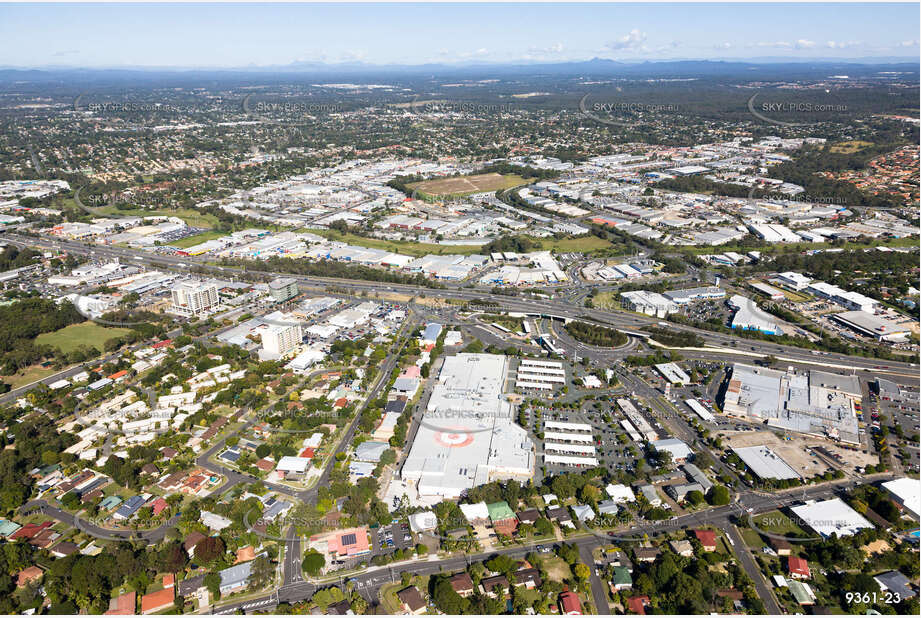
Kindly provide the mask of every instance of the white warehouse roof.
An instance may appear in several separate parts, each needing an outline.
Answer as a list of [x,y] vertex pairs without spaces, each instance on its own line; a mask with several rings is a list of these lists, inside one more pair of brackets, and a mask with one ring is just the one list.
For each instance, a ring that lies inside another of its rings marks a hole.
[[790,508],[792,512],[817,533],[826,538],[834,533],[839,537],[852,535],[863,529],[873,528],[872,524],[839,498],[821,501]]

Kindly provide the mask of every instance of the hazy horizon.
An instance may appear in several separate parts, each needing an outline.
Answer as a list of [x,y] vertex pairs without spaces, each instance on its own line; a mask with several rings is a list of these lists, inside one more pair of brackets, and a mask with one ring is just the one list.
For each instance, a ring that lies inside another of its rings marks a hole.
[[549,4],[242,4],[0,4],[0,65],[7,68],[166,69],[252,69],[306,65],[329,66],[356,64],[379,66],[553,64],[601,59],[632,63],[646,61],[809,62],[911,62],[918,59],[918,3],[836,4]]

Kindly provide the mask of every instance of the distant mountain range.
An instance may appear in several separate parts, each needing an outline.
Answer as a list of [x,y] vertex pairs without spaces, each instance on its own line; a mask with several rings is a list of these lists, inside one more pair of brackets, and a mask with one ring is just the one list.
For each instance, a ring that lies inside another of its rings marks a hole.
[[394,78],[423,79],[506,79],[520,77],[597,79],[601,78],[652,79],[718,78],[756,80],[815,79],[844,75],[853,78],[877,76],[881,73],[894,73],[910,78],[919,74],[919,60],[910,58],[802,59],[763,57],[744,60],[673,60],[630,62],[596,58],[584,61],[549,63],[474,63],[462,64],[377,65],[359,62],[331,64],[315,62],[296,62],[285,65],[226,68],[192,67],[116,67],[86,68],[59,66],[28,68],[0,66],[0,80],[35,82],[62,80],[67,81],[89,81],[118,79],[177,79],[228,78],[297,76],[301,80],[312,76],[326,81],[336,77],[352,79]]

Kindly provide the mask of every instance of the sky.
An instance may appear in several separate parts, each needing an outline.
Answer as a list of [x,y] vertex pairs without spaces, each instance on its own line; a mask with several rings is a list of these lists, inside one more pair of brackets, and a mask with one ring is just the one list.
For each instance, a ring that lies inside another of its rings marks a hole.
[[558,62],[599,58],[630,61],[675,59],[826,58],[919,57],[919,3],[891,4],[535,4],[63,4],[0,4],[0,66],[33,67],[51,66],[98,67],[140,66],[155,67],[241,67],[287,65],[296,62],[395,64],[456,63]]

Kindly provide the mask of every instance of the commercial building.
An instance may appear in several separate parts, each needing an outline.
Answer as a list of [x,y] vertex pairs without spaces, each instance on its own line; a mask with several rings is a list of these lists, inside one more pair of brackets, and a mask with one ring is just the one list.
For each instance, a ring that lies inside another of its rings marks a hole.
[[853,535],[863,529],[871,529],[873,525],[839,498],[817,502],[809,502],[804,505],[791,507],[791,511],[804,523],[822,537],[827,538],[834,534],[840,537]]
[[357,527],[320,534],[310,537],[309,547],[325,554],[330,561],[369,554],[371,550],[367,527]]
[[508,368],[507,358],[499,355],[462,353],[445,359],[414,440],[401,470],[401,479],[415,484],[420,496],[457,498],[467,489],[496,480],[514,479],[525,481],[533,477],[535,466],[535,448],[526,431],[514,422],[512,406],[503,393],[503,384]]
[[700,402],[695,399],[685,399],[685,404],[705,422],[711,422],[715,421],[714,415],[703,406]]
[[819,281],[814,281],[807,287],[807,291],[820,298],[826,299],[839,305],[846,309],[854,311],[860,311],[872,314],[880,307],[880,302],[857,292],[848,291],[834,285]]
[[831,315],[831,319],[863,335],[874,338],[879,341],[902,341],[908,338],[911,332],[909,328],[900,325],[892,321],[861,310],[854,310]]
[[518,367],[515,388],[530,388],[544,390],[550,390],[557,386],[563,386],[566,381],[566,374],[562,363],[558,362],[526,359],[522,359]]
[[758,307],[754,301],[739,295],[734,295],[728,301],[729,305],[736,310],[731,323],[732,329],[745,330],[754,330],[768,334],[778,335],[782,333],[780,326],[775,318]]
[[693,452],[687,444],[676,438],[668,438],[651,442],[652,447],[658,452],[668,452],[671,456],[672,462],[679,463],[683,462],[693,456]]
[[184,281],[179,283],[171,290],[172,300],[171,312],[190,317],[197,317],[202,315],[218,305],[219,299],[216,285],[212,283],[193,281]]
[[674,362],[655,364],[656,369],[669,384],[685,386],[690,383],[691,380],[689,375],[685,372]]
[[785,272],[777,275],[775,279],[778,283],[786,287],[795,291],[803,290],[805,288],[811,283],[811,279],[799,273],[793,272]]
[[299,292],[296,279],[290,278],[278,278],[268,283],[269,292],[272,298],[278,302],[283,302],[295,297]]
[[767,446],[757,446],[736,448],[732,449],[752,472],[761,479],[794,479],[800,476],[793,468]]
[[882,483],[881,487],[888,492],[893,501],[900,507],[903,513],[918,521],[921,516],[921,480],[904,477]]
[[627,418],[628,424],[634,432],[638,434],[642,440],[650,441],[654,441],[658,439],[658,434],[636,408],[629,399],[619,398],[617,401],[618,406]]
[[729,415],[764,421],[771,427],[831,438],[854,444],[858,443],[858,422],[854,405],[860,401],[861,393],[858,379],[854,376],[833,374],[816,370],[798,374],[791,370],[786,372],[736,363],[732,368],[731,378],[724,394],[723,411]]
[[770,243],[793,243],[802,242],[802,238],[785,226],[778,224],[749,224],[747,227],[754,235]]
[[749,282],[749,287],[773,300],[783,300],[785,297],[784,293],[779,289],[765,283],[757,281]]
[[620,294],[622,302],[624,308],[660,318],[666,317],[668,314],[677,312],[678,306],[675,302],[658,293],[641,290],[625,292]]
[[701,287],[668,291],[663,294],[664,297],[679,305],[689,304],[694,301],[719,299],[725,297],[725,291],[717,286],[709,286],[705,287]]

